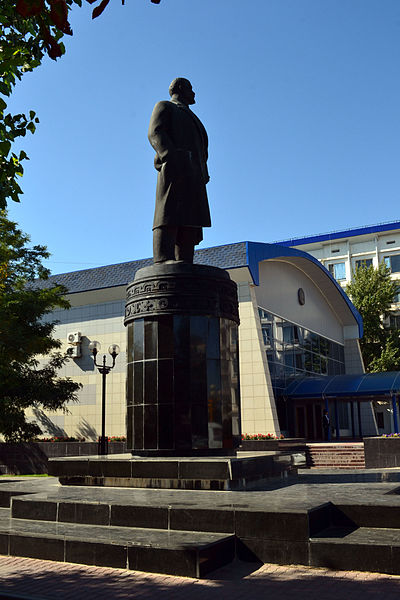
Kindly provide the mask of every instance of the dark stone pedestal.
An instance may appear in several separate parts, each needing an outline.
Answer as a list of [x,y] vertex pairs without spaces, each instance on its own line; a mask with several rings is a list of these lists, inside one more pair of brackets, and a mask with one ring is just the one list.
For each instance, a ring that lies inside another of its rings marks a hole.
[[364,444],[365,464],[366,468],[387,468],[400,467],[400,438],[370,437],[372,438],[364,438]]
[[128,336],[127,369],[127,449],[139,456],[186,456],[218,454],[228,455],[240,442],[239,406],[238,333],[238,306],[236,285],[225,271],[214,267],[181,263],[164,263],[139,270],[133,283],[128,286],[125,321]]
[[290,453],[278,452],[267,452],[248,456],[246,454],[235,457],[135,457],[129,455],[116,455],[89,457],[56,458],[49,461],[49,474],[58,476],[61,484],[64,485],[171,489],[208,490],[244,490],[261,489],[272,480],[283,479],[297,472]]

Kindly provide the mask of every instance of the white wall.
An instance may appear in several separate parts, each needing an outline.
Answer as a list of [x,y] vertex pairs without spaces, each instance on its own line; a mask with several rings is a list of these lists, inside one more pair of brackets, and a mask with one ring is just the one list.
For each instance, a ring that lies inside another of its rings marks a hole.
[[107,348],[114,343],[120,346],[121,352],[117,357],[115,367],[107,377],[106,390],[106,434],[110,436],[126,435],[125,422],[126,336],[123,320],[125,300],[120,299],[115,301],[101,302],[84,306],[73,306],[69,311],[61,310],[55,311],[50,317],[60,321],[55,330],[55,337],[61,340],[63,344],[61,350],[65,351],[69,346],[66,335],[70,332],[80,331],[82,335],[81,358],[70,359],[60,372],[60,376],[70,377],[84,386],[79,393],[79,403],[69,403],[67,415],[61,412],[43,414],[39,411],[29,411],[27,415],[37,421],[45,435],[62,435],[79,436],[95,440],[101,432],[101,407],[102,377],[93,363],[93,359],[88,347],[90,341],[97,340],[102,344],[98,362],[102,359],[103,354],[107,354],[107,364],[111,364],[112,360]]
[[[280,260],[268,260],[259,264],[260,284],[255,290],[258,305],[264,309],[332,340],[343,344],[343,327],[322,293],[310,278],[299,268]],[[298,288],[303,288],[305,295],[305,304],[301,306],[298,300]]]
[[[384,257],[400,253],[400,232],[398,229],[391,232],[374,233],[342,238],[342,239],[298,245],[294,247],[309,253],[323,263],[328,268],[329,263],[341,262],[345,262],[346,266],[346,279],[339,282],[344,287],[352,278],[352,274],[357,260],[372,259],[375,269],[384,259]],[[392,273],[392,279],[400,280],[400,273]],[[398,304],[395,308],[399,309],[400,305]]]

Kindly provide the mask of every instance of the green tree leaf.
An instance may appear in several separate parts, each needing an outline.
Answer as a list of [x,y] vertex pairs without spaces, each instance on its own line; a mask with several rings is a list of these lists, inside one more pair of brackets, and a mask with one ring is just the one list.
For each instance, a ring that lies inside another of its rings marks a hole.
[[[65,54],[65,46],[61,40],[65,34],[72,35],[72,30],[68,21],[70,12],[73,7],[82,5],[82,0],[0,0],[0,94],[7,96],[11,94],[17,81],[21,80],[24,73],[32,71],[39,66],[46,55],[55,60]],[[0,97],[0,142],[12,144],[18,137],[24,137],[27,131],[34,133],[39,122],[34,111],[29,110],[29,118],[23,114],[13,115],[4,113],[8,104]],[[0,150],[0,210],[6,207],[9,199],[19,203],[19,189],[15,184],[16,178],[22,175],[22,171],[14,169],[12,162],[7,157],[10,150],[8,146],[3,146]],[[109,0],[101,0],[99,5],[94,9],[99,16]],[[86,0],[92,5],[100,0]],[[151,0],[156,4],[160,0]]]
[[400,370],[400,345],[399,332],[390,328],[387,322],[396,292],[397,285],[391,278],[389,269],[382,262],[376,270],[372,265],[368,268],[361,266],[354,273],[352,282],[347,286],[346,291],[355,306],[362,316],[364,327],[364,335],[360,341],[360,345],[366,371],[371,372]]
[[8,220],[6,213],[3,210],[0,214],[0,432],[7,441],[25,441],[42,432],[38,426],[26,421],[25,412],[28,407],[38,407],[47,410],[66,410],[67,403],[77,399],[76,394],[81,385],[68,378],[59,378],[59,370],[68,359],[59,352],[61,342],[52,336],[56,322],[43,318],[57,308],[68,308],[69,304],[64,298],[65,290],[62,286],[45,284],[49,271],[43,267],[42,260],[50,255],[44,246],[29,247],[29,237],[20,231],[15,223]]

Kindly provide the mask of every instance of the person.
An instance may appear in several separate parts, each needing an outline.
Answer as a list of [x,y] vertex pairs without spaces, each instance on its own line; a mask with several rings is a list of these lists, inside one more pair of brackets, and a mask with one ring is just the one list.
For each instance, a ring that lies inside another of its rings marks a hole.
[[174,261],[193,263],[194,246],[203,239],[203,227],[211,227],[211,222],[206,188],[209,178],[207,166],[208,152],[208,140],[205,128],[196,115],[188,107],[195,103],[195,94],[189,80],[180,77],[173,80],[169,88],[170,101],[161,101],[155,105],[150,122],[148,136],[150,143],[156,152],[154,164],[158,172],[155,209],[153,225],[153,255],[155,263]]
[[329,442],[330,438],[330,434],[329,436],[330,430],[330,420],[328,412],[328,410],[324,409],[323,412],[322,423],[324,434],[324,440]]

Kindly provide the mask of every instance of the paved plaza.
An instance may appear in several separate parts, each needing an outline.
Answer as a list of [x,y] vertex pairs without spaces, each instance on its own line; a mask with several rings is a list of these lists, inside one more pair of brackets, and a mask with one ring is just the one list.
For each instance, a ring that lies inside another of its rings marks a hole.
[[[307,566],[252,563],[238,560],[207,575],[203,580],[105,567],[99,567],[2,555],[0,559],[0,600],[14,599],[27,600],[110,600],[157,598],[195,600],[202,598],[209,600],[254,600],[270,598],[312,600],[348,600],[376,598],[380,600],[397,600],[400,593],[400,576],[369,572],[335,570]],[[382,509],[387,516],[389,508],[396,516],[400,509],[399,480],[400,474],[397,469],[340,472],[324,471],[303,473],[283,486],[279,485],[263,492],[205,492],[145,490],[136,490],[134,496],[127,490],[93,489],[85,492],[100,496],[107,502],[110,494],[130,495],[132,505],[140,501],[142,495],[150,495],[153,507],[163,495],[169,505],[184,495],[186,507],[200,495],[204,509],[208,504],[215,510],[230,497],[233,502],[245,501],[254,508],[265,506],[289,510],[300,509],[329,500],[345,505],[362,506],[376,516]],[[28,486],[35,492],[40,491],[51,499],[53,494],[82,495],[83,489],[59,487],[51,478],[18,481],[18,477],[2,479],[1,487],[4,494],[10,489]],[[391,530],[379,529],[381,535]],[[397,519],[390,527],[398,527]],[[34,497],[27,495],[25,501]],[[97,532],[98,526],[91,530]]]
[[208,580],[200,580],[107,568],[91,567],[16,557],[0,557],[0,599],[19,598],[25,600],[111,600],[161,598],[181,599],[233,600],[278,598],[282,600],[297,598],[311,600],[361,600],[376,598],[383,600],[397,600],[400,592],[400,577],[375,573],[332,571],[327,569],[298,566],[282,566],[267,564],[258,567],[253,564],[238,561],[213,573]]

